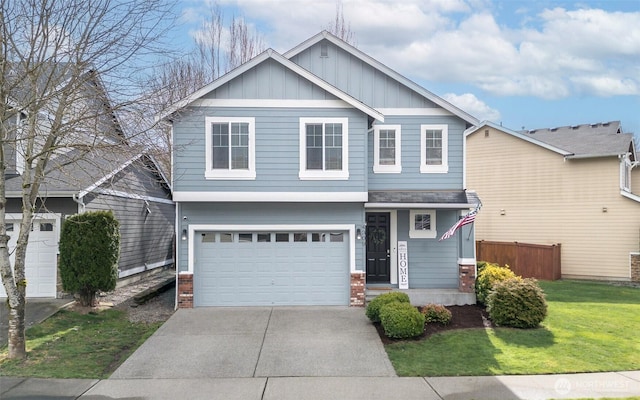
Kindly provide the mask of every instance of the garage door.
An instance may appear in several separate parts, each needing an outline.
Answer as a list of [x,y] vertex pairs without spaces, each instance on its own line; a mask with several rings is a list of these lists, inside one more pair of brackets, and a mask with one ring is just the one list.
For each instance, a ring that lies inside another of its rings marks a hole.
[[348,232],[299,231],[295,232],[214,232],[196,232],[194,239],[195,252],[194,285],[194,306],[302,305],[349,305],[349,247]]
[[[47,297],[52,298],[56,297],[56,272],[57,252],[58,244],[55,220],[35,220],[32,225],[27,251],[26,262],[26,276],[27,282],[26,297]],[[7,233],[10,237],[9,243],[9,247],[11,254],[11,262],[13,266],[15,256],[14,251],[20,226],[18,221],[10,221],[6,223]],[[0,284],[0,297],[6,297],[4,287]]]

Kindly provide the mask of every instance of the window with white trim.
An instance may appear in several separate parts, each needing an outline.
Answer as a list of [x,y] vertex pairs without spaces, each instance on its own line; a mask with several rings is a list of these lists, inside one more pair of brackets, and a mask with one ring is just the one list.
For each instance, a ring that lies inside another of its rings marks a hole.
[[621,163],[621,190],[631,193],[631,175],[632,163],[628,154],[622,158]]
[[256,175],[255,164],[255,118],[239,118],[205,117],[205,129],[206,163],[205,178],[210,179],[255,179]]
[[401,165],[401,125],[376,125],[374,128],[374,160],[373,169],[374,173],[400,173],[402,168]]
[[348,168],[348,118],[300,118],[300,165],[299,178],[305,180],[329,180],[348,179],[349,175]]
[[436,225],[436,214],[435,210],[410,210],[410,221],[409,238],[434,238],[437,236]]
[[448,126],[443,124],[441,125],[421,125],[421,158],[420,173],[448,173]]

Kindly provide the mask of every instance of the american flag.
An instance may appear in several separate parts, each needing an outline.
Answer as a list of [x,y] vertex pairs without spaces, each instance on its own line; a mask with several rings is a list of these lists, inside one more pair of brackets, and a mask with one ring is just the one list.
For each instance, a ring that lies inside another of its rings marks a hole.
[[458,229],[463,226],[474,222],[477,214],[479,210],[479,205],[474,210],[467,213],[464,217],[460,219],[447,231],[443,234],[439,241],[445,240],[453,236]]

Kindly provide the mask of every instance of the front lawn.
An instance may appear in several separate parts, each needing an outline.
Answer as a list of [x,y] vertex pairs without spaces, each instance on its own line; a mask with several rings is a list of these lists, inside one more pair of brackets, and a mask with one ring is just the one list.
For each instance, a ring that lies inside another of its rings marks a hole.
[[548,305],[548,315],[540,328],[528,330],[505,328],[473,329],[443,332],[429,337],[421,341],[406,341],[387,345],[386,350],[399,376],[439,376],[568,373],[634,370],[640,369],[640,342],[637,337],[640,330],[640,289],[601,283],[567,281],[545,282],[540,281],[540,285],[546,293]]
[[88,378],[99,379],[106,378],[163,323],[130,323],[125,312],[113,309],[94,313],[82,314],[72,311],[62,310],[42,323],[28,329],[26,333],[28,358],[23,361],[7,360],[7,347],[0,349],[0,376],[21,376],[51,378]]

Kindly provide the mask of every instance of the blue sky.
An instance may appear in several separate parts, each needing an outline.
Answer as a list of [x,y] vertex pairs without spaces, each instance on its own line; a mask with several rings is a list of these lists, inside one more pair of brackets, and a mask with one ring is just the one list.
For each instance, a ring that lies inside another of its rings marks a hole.
[[[342,0],[345,21],[349,22],[358,48],[395,70],[482,120],[486,119],[516,130],[583,124],[620,120],[624,130],[640,136],[640,0],[568,1],[411,0]],[[306,1],[302,0],[218,0],[218,4],[226,16],[243,16],[248,24],[261,33],[267,46],[283,53],[327,27],[335,17],[337,3],[333,0]],[[188,47],[198,30],[212,0],[183,0],[178,10],[181,14],[172,39]]]

